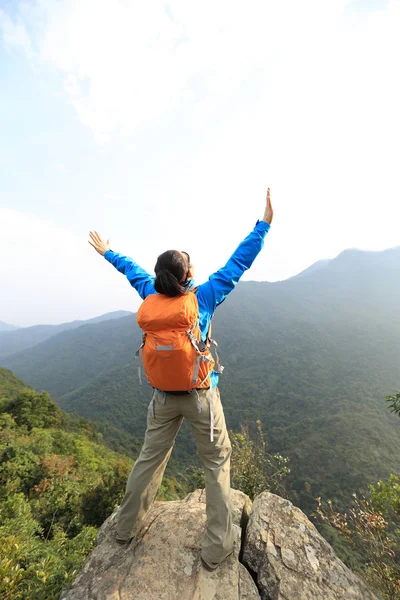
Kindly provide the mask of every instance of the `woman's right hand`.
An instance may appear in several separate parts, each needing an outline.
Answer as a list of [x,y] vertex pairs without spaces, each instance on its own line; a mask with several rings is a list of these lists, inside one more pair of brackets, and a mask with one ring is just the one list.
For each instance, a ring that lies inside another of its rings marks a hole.
[[264,214],[263,221],[269,224],[273,223],[272,222],[273,216],[273,211],[271,202],[270,197],[270,187],[269,189],[268,187],[267,192],[266,206]]
[[109,250],[110,250],[110,240],[107,240],[107,242],[104,242],[100,236],[96,231],[91,231],[90,230],[89,235],[92,241],[88,241],[88,242],[100,255],[104,256],[105,252]]

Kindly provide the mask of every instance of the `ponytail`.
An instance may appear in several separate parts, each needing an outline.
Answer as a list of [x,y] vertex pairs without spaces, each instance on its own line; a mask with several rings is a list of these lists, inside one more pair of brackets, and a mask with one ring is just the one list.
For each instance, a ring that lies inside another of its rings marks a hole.
[[155,266],[155,272],[156,276],[154,285],[156,292],[166,295],[170,297],[175,297],[186,293],[186,289],[184,285],[186,281],[188,272],[188,265],[185,259],[181,253],[175,250],[169,250],[160,255]]
[[186,290],[178,281],[176,277],[168,270],[163,270],[158,272],[155,279],[154,287],[157,292],[168,296],[173,297],[184,294]]

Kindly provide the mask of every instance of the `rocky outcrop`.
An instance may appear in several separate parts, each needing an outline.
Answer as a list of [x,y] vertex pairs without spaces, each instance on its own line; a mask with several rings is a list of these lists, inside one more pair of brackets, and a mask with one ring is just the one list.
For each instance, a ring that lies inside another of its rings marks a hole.
[[232,489],[232,507],[238,539],[233,553],[213,572],[206,571],[200,563],[200,544],[206,525],[204,490],[198,490],[181,501],[167,502],[156,502],[150,511],[140,532],[128,546],[120,546],[115,541],[115,513],[107,520],[99,531],[96,547],[88,559],[82,572],[69,589],[64,591],[59,600],[261,600],[337,600],[341,599],[364,600],[376,600],[377,596],[371,593],[358,578],[345,567],[301,511],[286,500],[268,493],[261,494],[252,505],[248,497],[241,492]]
[[254,500],[246,533],[242,561],[254,574],[262,600],[377,600],[378,596],[374,594],[337,558],[332,549],[300,509],[294,507],[292,503],[278,496],[265,492]]
[[259,600],[258,590],[248,571],[238,560],[240,548],[241,524],[250,502],[246,495],[237,491],[232,494],[234,521],[238,536],[233,554],[225,560],[217,570],[211,573],[200,566],[200,542],[206,526],[205,505],[205,493],[198,489],[181,501],[156,502],[148,514],[143,528],[129,546],[121,547],[114,541],[116,512],[105,522],[98,534],[98,544],[71,589],[60,596],[62,600],[234,600]]

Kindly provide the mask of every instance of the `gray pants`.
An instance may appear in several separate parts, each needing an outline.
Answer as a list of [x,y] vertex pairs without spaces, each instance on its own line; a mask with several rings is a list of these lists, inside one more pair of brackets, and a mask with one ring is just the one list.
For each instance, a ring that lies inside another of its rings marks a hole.
[[[173,444],[184,417],[189,421],[195,438],[199,455],[205,471],[207,528],[202,543],[202,557],[209,562],[219,563],[232,552],[234,541],[230,503],[230,464],[231,446],[226,426],[218,388],[180,396],[166,395],[155,392],[149,408],[145,440],[139,457],[135,463],[128,479],[126,490],[118,515],[117,535],[120,540],[127,540],[136,534],[159,489],[165,468],[172,451]],[[210,437],[210,424],[212,433]]]

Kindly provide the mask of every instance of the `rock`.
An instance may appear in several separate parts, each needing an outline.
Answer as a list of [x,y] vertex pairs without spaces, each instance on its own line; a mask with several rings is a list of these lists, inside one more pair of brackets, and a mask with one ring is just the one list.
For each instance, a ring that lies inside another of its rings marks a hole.
[[377,596],[337,558],[329,544],[325,541],[305,515],[288,501],[271,493],[264,492],[255,499],[247,527],[242,558],[243,563],[255,573],[256,583],[263,600],[379,600]]
[[233,517],[239,540],[235,545],[234,553],[229,557],[212,574],[202,567],[200,561],[200,543],[206,524],[204,491],[198,490],[181,501],[165,502],[156,502],[151,509],[140,532],[128,546],[121,546],[114,542],[117,510],[107,520],[99,531],[96,547],[88,559],[81,573],[70,588],[62,593],[60,600],[240,600],[259,600],[260,596],[251,575],[239,561],[241,525],[246,520],[251,502],[244,493],[232,490]]
[[[89,557],[82,571],[70,588],[62,593],[60,600],[261,600],[310,600],[381,600],[337,558],[332,549],[302,512],[288,501],[266,492],[257,497],[252,506],[247,495],[232,489],[233,518],[238,535],[234,551],[212,574],[202,567],[200,561],[200,543],[206,524],[204,490],[197,490],[181,501],[155,503],[149,512],[140,532],[128,546],[120,546],[115,542],[116,510],[103,525],[97,537],[97,546]],[[244,537],[240,551],[240,535]]]

